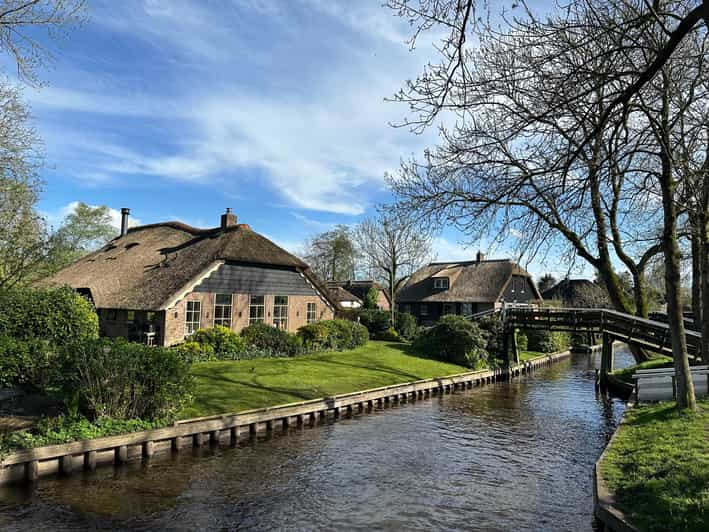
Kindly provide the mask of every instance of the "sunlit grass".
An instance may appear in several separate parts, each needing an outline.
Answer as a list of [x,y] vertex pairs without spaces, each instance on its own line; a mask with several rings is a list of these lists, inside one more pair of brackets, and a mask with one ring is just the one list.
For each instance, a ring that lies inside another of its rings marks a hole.
[[613,371],[613,375],[623,381],[631,384],[634,382],[632,376],[634,374],[639,370],[646,369],[655,369],[659,368],[672,367],[673,363],[673,359],[670,357],[659,355],[658,356],[633,366]]
[[673,403],[661,403],[657,405],[637,407],[627,413],[626,422],[620,429],[601,467],[601,471],[611,491],[615,492],[619,506],[639,529],[651,531],[705,531],[709,529],[709,398],[699,401],[698,413],[679,412]]
[[438,377],[471,371],[464,367],[416,356],[406,344],[370,341],[366,346],[350,351],[321,353],[290,358],[282,358],[198,363],[193,366],[192,372],[196,379],[195,399],[192,405],[184,410],[181,417],[186,418],[233,412],[306,400],[427,378]]

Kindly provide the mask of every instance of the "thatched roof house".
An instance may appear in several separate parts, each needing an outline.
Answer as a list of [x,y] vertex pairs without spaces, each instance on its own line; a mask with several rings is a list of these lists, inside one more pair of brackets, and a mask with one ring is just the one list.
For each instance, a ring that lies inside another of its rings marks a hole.
[[503,301],[522,303],[542,299],[530,274],[518,265],[507,259],[486,260],[482,254],[478,253],[477,259],[473,261],[431,263],[416,271],[397,294],[397,301],[400,311],[412,313],[423,323],[435,321],[441,316],[447,314],[456,314],[469,315],[489,309],[501,306]]
[[584,279],[573,279],[565,278],[552,287],[544,291],[542,295],[545,300],[555,300],[560,302],[564,307],[575,308],[601,308],[606,307],[609,303],[607,292],[605,288],[592,280]]
[[344,309],[354,309],[362,307],[363,301],[353,294],[335,283],[327,282],[326,285],[333,299],[337,301],[340,307]]
[[98,311],[102,333],[109,336],[125,336],[133,339],[152,338],[155,343],[169,345],[181,341],[196,329],[219,324],[238,330],[253,322],[262,321],[291,330],[316,319],[332,317],[336,303],[302,261],[244,224],[238,224],[235,215],[227,209],[218,228],[198,229],[179,222],[168,222],[127,228],[128,212],[124,212],[122,234],[99,250],[84,257],[45,280],[43,284],[68,285],[90,296]]
[[349,280],[347,281],[327,281],[327,287],[332,291],[344,290],[354,296],[355,300],[351,300],[353,304],[342,305],[349,308],[356,308],[355,304],[358,300],[361,307],[364,303],[370,290],[373,288],[377,291],[377,309],[389,311],[391,307],[391,302],[386,290],[378,282],[371,280]]

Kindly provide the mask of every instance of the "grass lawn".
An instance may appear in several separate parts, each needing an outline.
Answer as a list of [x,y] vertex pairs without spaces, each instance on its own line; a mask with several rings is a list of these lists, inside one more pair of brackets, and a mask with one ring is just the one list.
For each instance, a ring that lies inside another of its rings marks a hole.
[[532,351],[524,351],[520,350],[519,354],[519,358],[520,362],[531,360],[531,359],[550,354],[551,353],[547,353]]
[[365,346],[349,351],[320,353],[292,358],[259,359],[255,360],[209,362],[194,364],[192,372],[196,378],[195,400],[180,416],[186,418],[233,412],[306,400],[427,378],[439,377],[471,371],[464,367],[419,357],[412,353],[408,345],[398,343],[371,341]]
[[637,370],[644,369],[652,369],[668,367],[673,367],[673,358],[661,355],[636,365],[621,369],[616,370],[612,372],[614,376],[625,382],[632,384],[634,383],[632,376]]
[[672,402],[634,408],[627,413],[626,422],[620,429],[601,467],[601,472],[611,490],[615,492],[619,505],[638,529],[652,531],[668,530],[707,531],[709,521],[709,398],[698,401],[699,409],[697,413],[679,413]]

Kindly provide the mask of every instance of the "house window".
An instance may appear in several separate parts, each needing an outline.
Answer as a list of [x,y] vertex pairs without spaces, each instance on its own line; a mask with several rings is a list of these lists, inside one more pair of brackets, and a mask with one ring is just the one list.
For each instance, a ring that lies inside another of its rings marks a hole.
[[249,324],[260,323],[264,323],[265,313],[265,305],[264,296],[254,296],[250,296],[249,309]]
[[427,304],[421,304],[420,307],[420,315],[423,316],[428,316],[428,308]]
[[216,294],[215,300],[214,317],[214,325],[220,325],[229,328],[231,327],[232,307],[232,294]]
[[443,308],[443,315],[455,314],[455,304],[449,303],[444,303]]
[[472,303],[462,303],[462,315],[465,316],[471,316],[473,313],[473,307]]
[[442,278],[435,278],[434,281],[434,288],[437,289],[448,289],[449,287],[449,278],[445,277],[440,277]]
[[116,321],[117,319],[117,310],[113,309],[109,309],[105,311],[106,313],[106,319],[110,321]]
[[135,311],[131,310],[128,310],[127,312],[127,316],[126,321],[129,323],[133,323],[135,320]]
[[286,330],[288,325],[288,296],[274,296],[273,317],[273,325],[277,328]]
[[525,288],[526,280],[524,279],[520,279],[520,293],[524,293],[525,292]]
[[185,328],[185,335],[189,336],[199,329],[200,325],[201,311],[201,301],[186,301]]
[[307,303],[306,310],[306,322],[309,324],[315,322],[317,318],[316,317],[316,304],[314,303]]
[[411,314],[411,306],[410,304],[406,304],[402,306],[403,310],[403,313]]

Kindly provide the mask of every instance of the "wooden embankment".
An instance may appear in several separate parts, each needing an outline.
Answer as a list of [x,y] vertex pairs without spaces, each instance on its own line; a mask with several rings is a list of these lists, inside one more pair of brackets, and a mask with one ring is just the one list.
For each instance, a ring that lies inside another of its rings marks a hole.
[[424,399],[436,394],[442,394],[508,379],[554,363],[571,355],[566,351],[536,358],[508,368],[476,371],[444,377],[428,379],[267,408],[179,421],[168,427],[18,451],[3,457],[0,463],[0,484],[15,482],[34,482],[41,476],[56,474],[68,475],[78,469],[93,470],[100,464],[121,464],[131,460],[148,459],[158,453],[177,452],[184,448],[223,443],[234,445],[243,437],[252,437],[259,432],[286,429],[290,426],[315,425],[321,420],[372,411],[375,407]]

